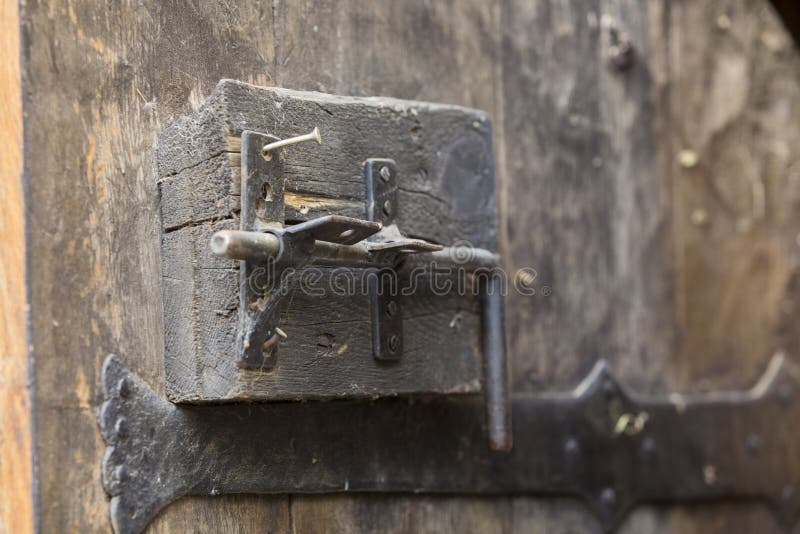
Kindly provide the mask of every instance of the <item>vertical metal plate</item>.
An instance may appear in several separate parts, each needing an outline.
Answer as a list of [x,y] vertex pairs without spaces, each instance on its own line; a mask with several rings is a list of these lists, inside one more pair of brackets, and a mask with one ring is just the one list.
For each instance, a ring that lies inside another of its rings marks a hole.
[[[260,370],[274,369],[276,362],[277,343],[267,343],[275,336],[274,328],[278,320],[281,287],[268,287],[270,266],[260,266],[243,260],[240,264],[240,322],[237,352],[237,364],[240,368]],[[261,150],[264,145],[276,141],[277,137],[246,130],[242,134],[242,195],[241,230],[260,231],[272,227],[282,227],[285,218],[284,197],[283,153],[280,149],[272,151],[265,157]]]
[[[393,270],[384,269],[368,273],[368,284],[371,319],[373,357],[379,360],[399,360],[403,347],[403,325],[399,286],[397,282],[397,273]],[[364,166],[366,193],[366,220],[381,222],[384,226],[392,224],[397,214],[398,205],[397,196],[397,165],[392,159],[367,159]]]
[[366,212],[367,220],[380,222],[385,226],[393,223],[398,211],[397,190],[397,166],[393,159],[379,159],[375,158],[366,160],[364,169],[366,185]]

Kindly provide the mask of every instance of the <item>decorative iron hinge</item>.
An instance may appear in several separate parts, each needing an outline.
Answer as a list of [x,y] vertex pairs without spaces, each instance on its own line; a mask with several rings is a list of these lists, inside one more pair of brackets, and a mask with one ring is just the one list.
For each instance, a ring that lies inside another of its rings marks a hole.
[[103,483],[111,498],[111,520],[116,533],[139,533],[164,505],[182,496],[243,493],[411,492],[415,493],[575,495],[585,499],[607,531],[616,527],[630,509],[642,502],[692,501],[729,498],[761,500],[769,504],[786,526],[795,523],[800,507],[799,435],[789,422],[799,420],[800,404],[796,370],[776,356],[759,382],[750,391],[638,398],[619,385],[602,362],[572,392],[540,395],[520,394],[512,396],[515,450],[507,453],[492,452],[486,445],[484,412],[476,398],[439,398],[426,402],[386,398],[373,402],[293,403],[179,407],[158,397],[115,356],[108,356],[101,375],[106,397],[98,418],[107,447],[103,465]]

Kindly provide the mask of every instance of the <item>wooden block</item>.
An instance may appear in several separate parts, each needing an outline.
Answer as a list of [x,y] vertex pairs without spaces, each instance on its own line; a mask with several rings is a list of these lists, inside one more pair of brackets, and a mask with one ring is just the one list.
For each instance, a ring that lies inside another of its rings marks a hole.
[[[241,400],[321,399],[440,393],[479,393],[481,370],[479,307],[474,296],[438,295],[424,288],[403,299],[404,352],[398,362],[378,362],[372,357],[369,309],[366,294],[317,296],[298,288],[286,296],[280,326],[289,336],[280,346],[277,367],[269,372],[242,370],[236,366],[239,290],[239,263],[211,255],[207,242],[218,229],[239,227],[242,130],[253,130],[283,138],[320,128],[324,144],[299,144],[284,150],[286,223],[294,223],[329,214],[365,218],[363,163],[368,158],[392,158],[398,163],[399,211],[395,220],[405,235],[444,244],[460,241],[495,251],[496,235],[491,129],[487,114],[466,108],[381,98],[353,98],[259,87],[223,79],[203,107],[162,131],[157,149],[162,227],[167,392],[172,401],[196,403]],[[335,273],[326,271],[319,283],[328,287]]]

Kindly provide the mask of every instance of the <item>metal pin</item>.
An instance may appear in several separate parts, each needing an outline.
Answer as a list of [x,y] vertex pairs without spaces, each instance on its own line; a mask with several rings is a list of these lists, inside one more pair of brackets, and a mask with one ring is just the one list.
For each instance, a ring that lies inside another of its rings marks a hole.
[[318,127],[315,127],[311,132],[307,134],[286,139],[267,144],[262,147],[262,153],[265,157],[270,151],[286,146],[308,141],[316,141],[319,145],[322,142],[320,132]]

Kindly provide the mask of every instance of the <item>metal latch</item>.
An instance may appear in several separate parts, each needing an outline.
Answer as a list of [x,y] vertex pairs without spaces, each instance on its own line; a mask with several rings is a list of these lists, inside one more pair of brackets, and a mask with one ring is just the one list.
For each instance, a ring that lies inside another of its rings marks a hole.
[[279,172],[285,146],[302,141],[322,141],[317,128],[309,134],[284,141],[262,133],[247,131],[242,132],[241,230],[222,230],[211,236],[210,247],[216,255],[240,261],[240,315],[236,365],[245,370],[266,371],[279,365],[279,347],[283,333],[278,324],[285,297],[296,282],[298,271],[308,266],[345,267],[365,271],[369,297],[373,357],[388,362],[402,359],[403,347],[402,310],[398,292],[398,280],[420,270],[446,269],[468,277],[478,286],[482,301],[484,376],[484,392],[490,443],[494,450],[509,450],[511,445],[507,366],[503,332],[501,281],[497,255],[489,250],[472,248],[466,253],[458,247],[446,247],[423,240],[405,237],[394,222],[398,207],[397,166],[392,159],[370,158],[363,163],[366,220],[336,215],[328,215],[285,227],[283,172]]

